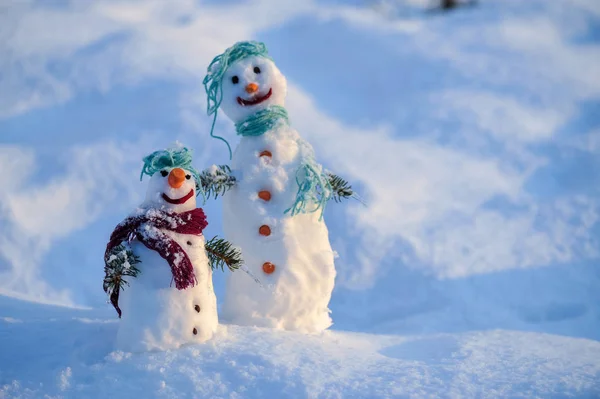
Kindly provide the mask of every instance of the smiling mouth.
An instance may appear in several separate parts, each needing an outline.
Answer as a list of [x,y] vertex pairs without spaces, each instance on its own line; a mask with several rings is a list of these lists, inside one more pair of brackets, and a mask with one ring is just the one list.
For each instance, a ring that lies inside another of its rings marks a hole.
[[193,189],[191,189],[189,193],[183,197],[182,197],[178,199],[172,199],[169,197],[164,193],[162,194],[162,198],[167,202],[171,204],[182,204],[189,200],[193,195]]
[[268,99],[272,94],[272,89],[269,89],[268,93],[261,97],[257,97],[250,100],[246,100],[241,98],[242,97],[237,97],[237,101],[239,105],[244,106],[250,106],[258,104]]

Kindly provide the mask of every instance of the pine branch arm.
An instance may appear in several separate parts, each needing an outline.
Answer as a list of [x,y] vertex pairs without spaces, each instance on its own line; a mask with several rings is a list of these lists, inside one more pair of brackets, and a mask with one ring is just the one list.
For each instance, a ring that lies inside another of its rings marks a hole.
[[329,172],[327,172],[332,191],[332,199],[336,202],[340,202],[345,199],[353,198],[359,200],[358,196],[349,183],[344,179],[339,176]]
[[213,167],[204,170],[200,175],[201,184],[207,198],[213,197],[216,199],[219,195],[223,195],[229,190],[234,187],[237,182],[229,166],[225,165],[213,165]]
[[242,266],[243,262],[241,251],[229,242],[216,236],[206,242],[205,247],[209,260],[209,264],[213,270],[220,268],[223,272],[226,265],[232,272],[238,269]]
[[125,286],[130,284],[123,278],[127,276],[135,278],[141,272],[136,266],[141,260],[136,256],[130,248],[120,244],[112,250],[105,259],[105,265],[104,269],[105,275],[103,282],[103,288],[109,297],[110,302],[118,313],[119,318],[121,318],[122,313],[118,304],[120,291],[124,290]]

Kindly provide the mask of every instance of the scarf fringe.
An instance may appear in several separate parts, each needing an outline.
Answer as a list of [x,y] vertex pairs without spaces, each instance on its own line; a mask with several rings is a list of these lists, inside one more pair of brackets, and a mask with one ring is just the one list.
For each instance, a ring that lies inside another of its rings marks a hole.
[[[292,217],[301,213],[313,213],[320,210],[319,222],[323,219],[324,210],[328,201],[332,198],[333,192],[328,176],[316,162],[313,157],[308,157],[296,173],[296,180],[298,187],[295,203],[283,213],[289,213]],[[308,209],[313,205],[313,209]]]

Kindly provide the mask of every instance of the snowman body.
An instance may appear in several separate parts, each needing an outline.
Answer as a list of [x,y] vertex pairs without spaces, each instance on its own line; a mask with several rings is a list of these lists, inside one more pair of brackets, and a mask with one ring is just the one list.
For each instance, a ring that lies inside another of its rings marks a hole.
[[[241,248],[246,266],[262,283],[264,288],[259,287],[251,277],[243,273],[233,273],[228,276],[222,314],[224,318],[236,324],[262,326],[311,333],[324,330],[332,324],[328,307],[335,280],[334,254],[329,242],[327,226],[320,218],[321,212],[303,213],[292,216],[287,210],[294,203],[298,189],[296,175],[304,160],[313,156],[313,149],[288,123],[281,123],[259,135],[242,137],[232,157],[232,169],[237,181],[237,185],[224,195],[223,218],[224,232],[228,240]],[[224,75],[222,109],[236,124],[253,113],[272,105],[283,106],[286,90],[285,79],[271,60],[260,57],[248,57],[232,65]]]
[[187,343],[202,342],[211,338],[216,331],[218,323],[216,300],[212,280],[212,273],[204,248],[205,240],[203,236],[193,236],[163,231],[183,248],[192,262],[197,285],[183,290],[178,290],[174,286],[169,265],[158,253],[147,248],[139,242],[132,242],[132,250],[141,260],[137,266],[141,273],[135,278],[130,280],[130,286],[125,289],[121,295],[121,308],[123,312],[117,335],[117,348],[131,352],[173,349]]
[[[130,243],[134,254],[139,257],[140,263],[136,265],[140,272],[137,277],[128,279],[129,286],[122,291],[120,298],[122,313],[117,334],[116,345],[118,349],[130,352],[173,349],[188,343],[197,343],[205,341],[212,337],[218,326],[217,308],[212,279],[212,273],[205,250],[205,239],[203,235],[181,234],[167,230],[159,230],[180,245],[192,263],[196,284],[188,288],[179,290],[175,286],[170,265],[159,253],[146,247],[142,242],[135,240]],[[157,173],[152,176],[146,200],[137,213],[158,209],[177,213],[190,210],[196,207],[194,182],[185,181],[180,187],[173,188],[166,184],[166,178]],[[185,203],[175,205],[167,203],[163,200],[163,193],[168,194],[169,198],[179,198],[190,192],[194,194]],[[155,229],[156,227],[142,225],[140,229]]]

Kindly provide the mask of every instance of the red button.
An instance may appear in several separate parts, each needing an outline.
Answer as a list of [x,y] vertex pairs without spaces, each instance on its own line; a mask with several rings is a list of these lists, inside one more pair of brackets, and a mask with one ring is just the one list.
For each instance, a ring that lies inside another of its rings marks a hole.
[[264,273],[268,274],[272,274],[275,270],[275,265],[269,262],[265,262],[262,266]]
[[259,234],[263,236],[268,236],[271,234],[271,230],[269,226],[265,225],[261,225],[259,229]]
[[258,192],[258,197],[261,199],[268,202],[271,198],[271,194],[269,191],[263,190]]

